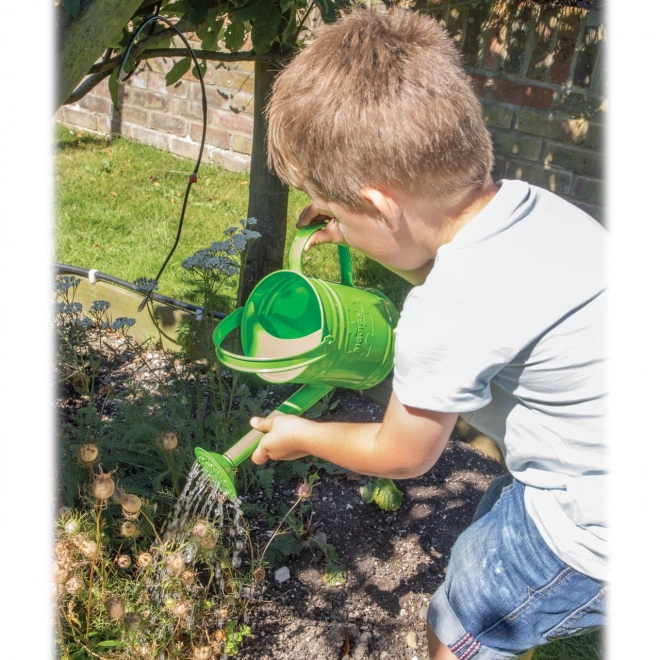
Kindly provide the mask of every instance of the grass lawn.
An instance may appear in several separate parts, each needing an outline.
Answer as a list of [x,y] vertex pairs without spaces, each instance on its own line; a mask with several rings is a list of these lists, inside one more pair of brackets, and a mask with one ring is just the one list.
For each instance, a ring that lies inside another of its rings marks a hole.
[[[95,268],[102,272],[132,282],[139,277],[155,277],[175,238],[186,184],[193,162],[123,138],[106,138],[56,125],[56,208],[54,261],[87,269]],[[184,280],[181,261],[195,252],[222,238],[222,231],[247,217],[249,175],[231,173],[216,166],[202,164],[197,182],[192,187],[180,242],[160,281],[159,293],[190,302],[198,302]],[[354,272],[357,285],[377,287],[389,295],[400,307],[409,287],[403,280],[361,255],[353,253]],[[336,247],[321,246],[310,253],[305,266],[306,273],[328,279],[339,280]],[[309,200],[304,193],[292,189],[289,196],[288,237],[287,247],[294,233],[298,216]],[[234,288],[223,293],[235,296],[236,281],[229,284]]]

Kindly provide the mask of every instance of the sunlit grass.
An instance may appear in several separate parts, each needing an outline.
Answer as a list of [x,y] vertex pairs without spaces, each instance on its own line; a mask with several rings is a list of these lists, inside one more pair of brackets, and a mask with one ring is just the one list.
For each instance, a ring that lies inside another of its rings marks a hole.
[[[131,282],[140,277],[155,277],[170,249],[176,235],[184,191],[194,162],[124,138],[106,138],[56,125],[56,198],[54,260],[61,263],[100,271]],[[184,281],[181,261],[196,251],[222,239],[222,231],[247,217],[249,176],[224,170],[215,165],[201,165],[197,184],[193,185],[179,245],[161,278],[158,292],[183,300],[196,302],[194,294]],[[356,284],[380,288],[400,305],[410,286],[382,267],[357,253],[352,253]],[[339,272],[335,247],[323,246],[312,251],[304,266],[306,273],[326,279],[338,279]],[[303,192],[291,190],[289,196],[287,249],[293,235],[298,216],[309,200]]]

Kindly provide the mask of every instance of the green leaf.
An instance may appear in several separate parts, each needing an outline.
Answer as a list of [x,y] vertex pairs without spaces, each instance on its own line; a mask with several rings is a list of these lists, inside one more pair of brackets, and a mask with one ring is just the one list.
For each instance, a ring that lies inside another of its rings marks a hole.
[[169,86],[175,83],[182,78],[182,76],[190,70],[192,63],[192,57],[187,57],[180,60],[180,61],[173,65],[172,69],[166,74],[166,86]]
[[245,40],[245,35],[246,31],[243,22],[231,22],[225,32],[225,45],[230,52],[237,52],[242,46]]
[[[207,61],[203,60],[199,62],[199,66],[201,70],[202,74],[202,77],[205,76],[207,69]],[[196,66],[192,68],[192,73],[195,78],[195,79],[199,80],[199,74]]]
[[192,25],[198,25],[206,20],[211,2],[211,0],[190,0],[190,4],[191,8],[188,15],[188,18]]
[[118,99],[120,86],[117,78],[118,66],[112,72],[108,80],[108,84],[112,102],[115,110],[119,111]]
[[242,22],[251,21],[267,10],[269,6],[273,6],[273,0],[249,0],[245,5],[229,10],[229,17],[234,22]]
[[314,4],[318,7],[321,13],[321,16],[324,23],[331,23],[336,21],[339,14],[337,8],[332,0],[314,0]]
[[73,18],[77,17],[80,9],[80,0],[61,0],[60,4]]
[[255,52],[261,54],[268,52],[272,44],[277,38],[279,34],[279,27],[282,18],[279,7],[276,3],[271,3],[267,10],[257,16],[254,20],[251,36]]
[[[286,27],[282,33],[280,38],[282,45],[286,42],[289,37],[295,34],[297,25],[297,14],[294,7],[290,13],[290,17],[288,23]],[[282,9],[283,13],[286,10],[283,3],[282,5]]]
[[190,3],[186,0],[178,0],[167,5],[161,9],[161,13],[168,15],[182,15],[186,12],[190,10]]
[[361,496],[364,502],[368,504],[374,502],[382,509],[386,511],[396,511],[401,505],[403,498],[403,493],[397,488],[392,480],[384,478],[380,478],[376,480],[371,480],[364,486],[360,490]]
[[117,647],[122,646],[122,642],[121,641],[111,640],[106,640],[104,641],[98,642],[97,646],[102,647]]
[[212,22],[207,28],[207,30],[202,39],[201,46],[203,50],[207,50],[216,51],[218,46],[218,42],[224,23],[223,19]]

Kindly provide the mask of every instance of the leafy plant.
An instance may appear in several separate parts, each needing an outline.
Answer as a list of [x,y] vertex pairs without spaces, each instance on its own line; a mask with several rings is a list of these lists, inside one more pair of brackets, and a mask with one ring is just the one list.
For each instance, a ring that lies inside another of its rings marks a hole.
[[403,493],[399,490],[391,479],[383,478],[374,479],[370,478],[367,484],[360,488],[360,492],[362,499],[366,504],[375,503],[382,509],[386,511],[396,511],[401,505],[403,498]]

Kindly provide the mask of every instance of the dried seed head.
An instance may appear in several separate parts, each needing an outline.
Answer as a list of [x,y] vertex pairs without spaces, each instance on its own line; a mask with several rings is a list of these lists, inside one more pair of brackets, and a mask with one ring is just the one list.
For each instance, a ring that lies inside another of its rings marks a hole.
[[64,506],[59,509],[58,510],[58,517],[61,518],[67,518],[71,516],[72,515],[72,511],[69,507],[65,506]]
[[82,591],[85,585],[83,580],[80,576],[75,575],[67,581],[65,585],[66,591],[70,594],[74,595]]
[[116,562],[119,567],[125,569],[131,566],[131,557],[125,554],[121,554],[116,557]]
[[125,630],[129,632],[136,631],[139,627],[141,622],[141,618],[137,613],[133,612],[127,612],[125,615],[123,625]]
[[77,534],[80,529],[80,523],[76,518],[71,518],[66,521],[64,528],[67,533],[72,535]]
[[186,586],[192,586],[195,582],[195,575],[194,571],[190,570],[185,570],[181,575],[181,582]]
[[201,539],[208,535],[212,533],[212,528],[209,522],[204,520],[198,520],[193,527],[192,532],[193,536]]
[[165,433],[161,438],[163,448],[167,451],[171,451],[175,449],[178,445],[178,439],[175,433]]
[[120,599],[114,596],[108,596],[105,601],[105,606],[108,617],[112,620],[120,620],[124,618],[125,614],[125,607],[124,602]]
[[226,637],[226,633],[224,629],[217,629],[214,634],[215,641],[222,642],[224,641]]
[[254,571],[253,576],[256,582],[257,581],[263,581],[265,578],[265,570],[261,567],[259,567]]
[[120,529],[120,533],[123,537],[130,538],[134,536],[137,532],[137,527],[132,521],[126,521],[122,523]]
[[193,660],[209,660],[214,656],[214,651],[212,646],[201,646],[193,648]]
[[135,514],[139,512],[141,508],[142,504],[141,500],[138,496],[130,494],[125,494],[120,501],[123,510],[127,513],[131,514]]
[[173,605],[172,610],[173,614],[178,617],[183,617],[187,615],[189,611],[189,605],[187,601],[182,600],[177,602]]
[[64,584],[69,580],[71,576],[71,572],[66,568],[62,566],[57,562],[52,563],[52,571],[53,581],[57,584]]
[[82,462],[87,464],[92,463],[97,459],[99,453],[97,445],[92,443],[88,443],[80,446],[79,451],[79,457]]
[[153,556],[149,552],[145,551],[139,554],[136,559],[136,564],[140,569],[144,569],[148,568],[152,565],[153,561]]
[[200,543],[200,547],[201,547],[205,550],[210,550],[214,548],[217,544],[217,540],[214,535],[210,535],[201,539]]
[[115,485],[110,473],[100,473],[94,480],[92,484],[92,492],[95,498],[102,500],[108,499],[113,493],[115,489]]
[[169,572],[173,574],[178,575],[185,569],[185,562],[184,558],[182,554],[178,552],[172,554],[167,558],[166,562],[166,567]]
[[96,555],[98,548],[97,544],[94,540],[84,539],[78,546],[79,551],[87,558],[92,558]]

